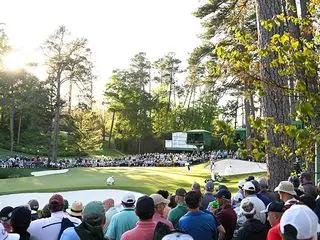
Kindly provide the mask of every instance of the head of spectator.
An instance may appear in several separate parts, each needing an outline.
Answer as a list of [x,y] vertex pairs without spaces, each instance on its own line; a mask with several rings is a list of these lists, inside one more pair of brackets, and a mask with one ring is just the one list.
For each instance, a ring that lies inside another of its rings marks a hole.
[[297,189],[299,187],[300,183],[300,181],[298,177],[294,176],[290,176],[288,179],[288,181],[292,183],[293,184],[295,189]]
[[245,183],[245,181],[239,181],[238,183],[238,187],[241,191]]
[[81,201],[75,201],[71,206],[71,208],[66,210],[66,211],[70,216],[75,217],[81,219],[82,219],[83,205]]
[[127,193],[129,194],[124,195],[121,201],[122,206],[125,208],[133,208],[135,204],[135,200],[136,202],[135,196],[131,193]]
[[198,191],[190,191],[186,194],[185,198],[186,204],[191,211],[199,211],[201,200],[201,193]]
[[0,211],[0,220],[7,232],[11,232],[11,226],[10,222],[13,209],[14,211],[13,207],[9,206],[5,207]]
[[254,184],[250,181],[248,182],[246,182],[243,187],[244,195],[246,197],[250,195],[252,195],[256,193],[256,190]]
[[254,180],[255,180],[254,176],[250,175],[247,177],[248,178],[244,180],[247,182]]
[[260,177],[260,179],[259,177],[257,181],[259,184],[261,192],[262,191],[267,191],[268,189],[268,183],[266,178],[264,177]]
[[22,206],[14,209],[12,213],[11,220],[12,231],[13,233],[17,233],[20,235],[21,239],[27,239],[31,236],[30,235],[27,231],[28,228],[31,222],[31,211],[27,208],[23,206]]
[[249,200],[251,199],[244,199],[240,210],[240,213],[242,213],[244,217],[248,220],[249,219],[253,219],[253,218],[256,213],[256,209],[255,211],[254,204]]
[[257,180],[251,180],[251,181],[255,188],[255,191],[256,193],[260,192],[260,185]]
[[91,226],[96,227],[100,227],[102,228],[104,226],[106,218],[105,217],[105,210],[103,206],[102,202],[98,201],[92,201],[87,204],[83,210],[83,215],[82,219],[83,221]]
[[312,178],[310,173],[306,172],[302,172],[300,176],[300,183],[303,184],[311,183],[312,182]]
[[196,191],[201,192],[201,187],[199,183],[195,182],[194,182],[191,187],[192,192],[193,191]]
[[180,188],[176,190],[175,199],[175,200],[177,204],[181,204],[185,203],[185,197],[186,193],[187,193],[185,189],[181,188]]
[[306,194],[302,195],[299,197],[299,201],[303,203],[307,206],[312,210],[314,211],[316,207],[316,202],[315,200],[312,196],[308,195],[304,195]]
[[240,206],[240,204],[243,199],[243,195],[239,193],[236,193],[233,198],[233,206],[236,207]]
[[41,218],[48,218],[52,215],[51,214],[49,207],[49,204],[46,204],[43,208],[41,212]]
[[5,229],[3,225],[3,224],[0,223],[0,239],[3,240],[18,240],[20,239],[20,235],[15,233],[8,233]]
[[28,203],[30,207],[31,211],[32,214],[37,213],[37,212],[39,208],[39,202],[37,200],[33,199],[28,202]]
[[212,181],[208,181],[207,183],[206,181],[205,187],[205,191],[211,193],[214,191],[214,183]]
[[170,203],[169,202],[168,207],[170,207],[172,209],[176,207],[177,205],[177,203],[175,199],[176,197],[176,195],[170,195],[169,199]]
[[284,211],[284,203],[282,202],[275,201],[270,203],[269,203],[266,208],[267,209],[261,212],[267,213],[267,219],[272,227],[280,223],[280,220]]
[[106,211],[107,211],[111,208],[114,207],[114,199],[110,198],[105,200],[104,199],[103,203],[105,210]]
[[170,201],[169,200],[164,198],[162,195],[158,194],[151,194],[150,196],[153,200],[154,203],[155,213],[157,213],[162,216],[164,212],[165,207],[166,209],[167,203],[168,205]]
[[318,221],[317,215],[308,207],[304,205],[293,205],[290,209],[286,210],[282,217],[280,221],[280,229],[282,236],[283,234],[283,239],[287,240],[296,239],[310,240],[317,239],[317,235]]
[[63,211],[66,212],[66,211],[69,207],[69,203],[68,200],[64,199],[64,204]]
[[214,196],[216,197],[217,201],[218,202],[220,207],[224,205],[226,205],[230,204],[231,196],[231,195],[230,191],[225,189],[222,189],[218,191]]
[[177,232],[173,233],[167,235],[162,238],[162,240],[193,240],[192,236],[191,236],[188,234]]
[[217,186],[219,187],[216,188],[216,192],[217,192],[224,189],[224,190],[228,190],[228,187],[225,185],[221,184]]
[[281,181],[278,186],[274,189],[274,191],[279,193],[280,199],[284,202],[285,202],[293,198],[296,194],[294,187],[292,183],[288,181]]
[[155,206],[154,201],[151,197],[147,196],[142,196],[137,200],[135,212],[138,217],[139,217],[140,221],[147,221],[152,219],[155,211]]
[[51,213],[62,211],[64,210],[64,200],[62,196],[58,194],[54,194],[49,200],[49,209]]
[[160,190],[156,192],[158,193],[157,194],[163,195],[162,196],[166,199],[168,199],[169,196],[169,192],[165,190]]

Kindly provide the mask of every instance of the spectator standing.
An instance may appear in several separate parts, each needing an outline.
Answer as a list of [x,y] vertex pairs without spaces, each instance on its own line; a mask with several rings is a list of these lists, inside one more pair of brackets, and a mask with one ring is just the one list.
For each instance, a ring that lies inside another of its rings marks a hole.
[[254,218],[259,220],[264,224],[266,221],[266,217],[265,213],[261,213],[261,211],[265,210],[265,205],[256,195],[255,187],[252,182],[246,182],[243,187],[244,191],[245,198],[241,201],[240,208],[241,210],[243,202],[246,202],[243,200],[248,200],[253,204],[255,209],[255,213]]
[[304,172],[300,174],[300,182],[301,184],[300,189],[307,195],[309,195],[312,196],[315,200],[317,196],[317,191],[316,187],[312,182],[312,178],[310,173]]
[[251,181],[255,187],[256,196],[264,203],[265,207],[272,201],[269,196],[265,194],[261,194],[260,191],[260,183],[259,185],[258,181],[254,180]]
[[103,227],[105,223],[105,211],[102,203],[98,201],[88,202],[83,211],[83,215],[82,222],[79,226],[67,228],[62,234],[60,240],[104,240]]
[[281,181],[278,186],[274,189],[274,191],[279,193],[280,197],[280,198],[284,203],[284,205],[285,209],[289,209],[291,206],[296,204],[300,202],[294,197],[296,194],[295,190],[294,192],[294,187],[292,183],[288,181]]
[[39,219],[38,212],[39,206],[39,202],[35,199],[33,199],[28,202],[28,203],[30,207],[31,211],[31,217],[32,221]]
[[300,182],[299,178],[295,176],[292,176],[288,178],[288,181],[292,183],[294,187],[295,193],[296,191],[296,196],[299,197],[304,194],[304,190],[303,192],[300,188],[299,190]]
[[[168,218],[168,215],[171,209],[168,205],[169,204],[167,204],[162,214],[162,217],[166,219]],[[160,190],[156,193],[161,195],[166,199],[170,198],[169,197],[169,192],[165,190]],[[170,204],[170,199],[169,202]]]
[[135,213],[134,210],[135,202],[135,198],[133,194],[129,193],[123,197],[121,203],[124,208],[118,213],[114,215],[111,219],[109,226],[105,235],[109,240],[120,240],[123,233],[134,228],[139,219]]
[[188,213],[183,216],[179,221],[179,229],[183,230],[192,236],[194,240],[202,240],[206,239],[207,240],[216,239],[217,235],[217,229],[214,218],[212,215],[200,211],[201,194],[196,191],[191,191],[186,194],[185,199],[187,205],[189,210]]
[[188,211],[188,208],[185,202],[185,200],[186,190],[182,188],[176,190],[175,199],[177,206],[170,211],[168,216],[168,220],[171,221],[174,227],[174,228],[178,228],[178,224],[181,217],[185,215]]
[[72,217],[63,211],[64,209],[64,200],[62,196],[57,193],[50,198],[49,203],[49,208],[51,213],[51,217],[47,218],[40,219],[32,221],[27,231],[30,233],[30,240],[42,240],[44,239],[49,240],[57,240],[61,229],[62,223],[64,219],[68,219],[73,225],[77,226],[82,222],[79,219]]
[[114,203],[114,199],[108,198],[110,199],[107,199],[103,202],[104,208],[106,212],[105,211],[106,220],[104,228],[104,233],[106,234],[108,227],[110,223],[112,216],[118,213],[118,210],[115,208]]
[[11,221],[10,223],[11,215],[12,211],[14,210],[13,207],[9,206],[5,207],[0,211],[0,219],[2,224],[7,232],[11,232],[12,228],[11,230]]
[[32,217],[31,212],[28,208],[21,206],[23,207],[18,207],[13,210],[11,218],[12,232],[20,235],[20,240],[28,240],[30,239],[30,235],[27,231],[28,228],[31,222]]
[[191,187],[192,192],[193,191],[196,191],[201,193],[201,187],[199,183],[195,182],[194,182]]
[[237,236],[233,239],[238,240],[262,240],[266,239],[267,233],[267,227],[259,220],[255,218],[254,217],[256,213],[256,209],[254,207],[254,203],[249,200],[251,199],[244,199],[242,202],[241,207],[241,211],[244,216],[246,220],[243,225],[239,230],[237,233]]
[[169,200],[164,198],[162,195],[158,194],[153,194],[149,196],[153,199],[154,202],[155,210],[153,217],[153,221],[156,223],[161,222],[167,225],[171,230],[174,229],[173,225],[169,220],[162,217],[164,212],[165,208],[170,201]]
[[81,201],[76,201],[72,203],[71,208],[66,210],[67,213],[71,216],[77,218],[81,220],[82,219],[83,205]]
[[280,199],[279,200],[279,195],[276,193],[269,190],[268,185],[267,179],[265,177],[261,177],[257,180],[260,186],[260,190],[259,194],[263,196],[267,196],[270,201],[279,201]]
[[152,220],[155,209],[154,202],[152,198],[147,196],[141,196],[137,201],[135,212],[139,219],[135,228],[126,232],[122,235],[121,240],[134,240],[139,239],[148,240],[152,240],[154,235],[154,231],[156,226],[156,223]]
[[213,192],[214,190],[214,183],[212,181],[208,181],[205,185],[205,193],[203,195],[202,201],[201,205],[203,209],[204,208],[207,209],[210,202],[214,201],[215,199]]
[[280,231],[280,220],[283,214],[284,210],[284,204],[285,203],[281,202],[274,201],[269,204],[264,212],[267,213],[267,219],[269,222],[271,226],[271,230],[270,228],[267,235],[267,240],[282,240],[282,239]]
[[235,212],[231,206],[231,194],[228,190],[222,189],[215,196],[219,204],[219,208],[216,213],[215,215],[224,228],[226,232],[225,239],[227,240],[231,240],[233,236],[233,234],[236,228],[237,218],[237,216]]
[[243,189],[242,189],[245,183],[245,181],[239,181],[238,184],[238,189],[239,189],[237,193],[236,194],[236,195],[232,196],[231,200],[231,204],[234,208],[235,206],[234,197],[237,196],[239,198],[240,196],[241,200],[245,198],[244,196],[244,192]]
[[13,233],[9,233],[5,230],[4,226],[0,223],[0,239],[5,240],[19,240],[20,238],[19,234]]

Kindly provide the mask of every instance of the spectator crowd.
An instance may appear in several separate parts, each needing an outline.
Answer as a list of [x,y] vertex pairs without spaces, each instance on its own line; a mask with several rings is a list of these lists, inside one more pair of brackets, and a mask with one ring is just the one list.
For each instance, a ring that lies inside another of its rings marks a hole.
[[203,189],[199,183],[193,183],[190,189],[178,188],[172,196],[165,190],[160,190],[156,193],[136,199],[134,195],[130,193],[124,195],[121,201],[122,209],[116,208],[113,198],[108,198],[103,201],[93,201],[83,206],[81,199],[70,204],[60,194],[55,194],[49,199],[48,204],[39,211],[39,204],[36,199],[31,200],[24,206],[13,207],[7,206],[0,211],[0,240],[14,240],[12,239],[29,240],[101,240],[105,239],[114,240],[151,240],[155,239],[200,240],[290,240],[298,239],[309,240],[319,239],[320,201],[318,188],[311,183],[311,174],[304,172],[299,177],[291,177],[286,181],[282,181],[272,192],[268,187],[267,180],[263,178],[255,179],[252,175],[238,183],[238,190],[233,196],[227,186],[223,185],[216,186],[213,181],[205,181]]

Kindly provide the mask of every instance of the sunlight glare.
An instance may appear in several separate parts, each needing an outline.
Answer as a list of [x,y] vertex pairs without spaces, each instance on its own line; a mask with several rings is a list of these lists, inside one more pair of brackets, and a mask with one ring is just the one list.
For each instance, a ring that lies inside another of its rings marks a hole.
[[3,59],[3,64],[6,69],[11,70],[16,70],[24,67],[25,65],[25,63],[22,57],[16,52],[11,52],[4,56]]

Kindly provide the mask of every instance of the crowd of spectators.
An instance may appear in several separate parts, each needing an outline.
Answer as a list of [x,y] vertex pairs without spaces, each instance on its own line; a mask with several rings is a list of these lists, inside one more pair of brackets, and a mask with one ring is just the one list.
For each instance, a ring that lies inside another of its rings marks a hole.
[[161,239],[168,240],[172,239],[183,240],[232,240],[288,240],[299,239],[310,240],[319,239],[320,201],[318,189],[311,181],[311,175],[305,172],[299,177],[291,177],[286,181],[282,181],[272,192],[268,187],[267,180],[262,177],[256,180],[252,175],[238,183],[238,190],[233,196],[227,186],[223,185],[216,186],[213,181],[205,181],[203,189],[199,183],[193,183],[190,189],[178,188],[171,196],[167,190],[161,190],[148,196],[143,196],[137,199],[130,193],[124,195],[121,201],[122,209],[116,208],[112,197],[107,198],[103,201],[93,201],[83,206],[81,199],[74,202],[70,206],[63,196],[56,194],[49,199],[48,204],[39,211],[39,204],[36,199],[31,200],[24,206],[13,207],[9,205],[0,211],[0,239],[41,240],[101,240],[105,239],[114,240],[146,240]]

